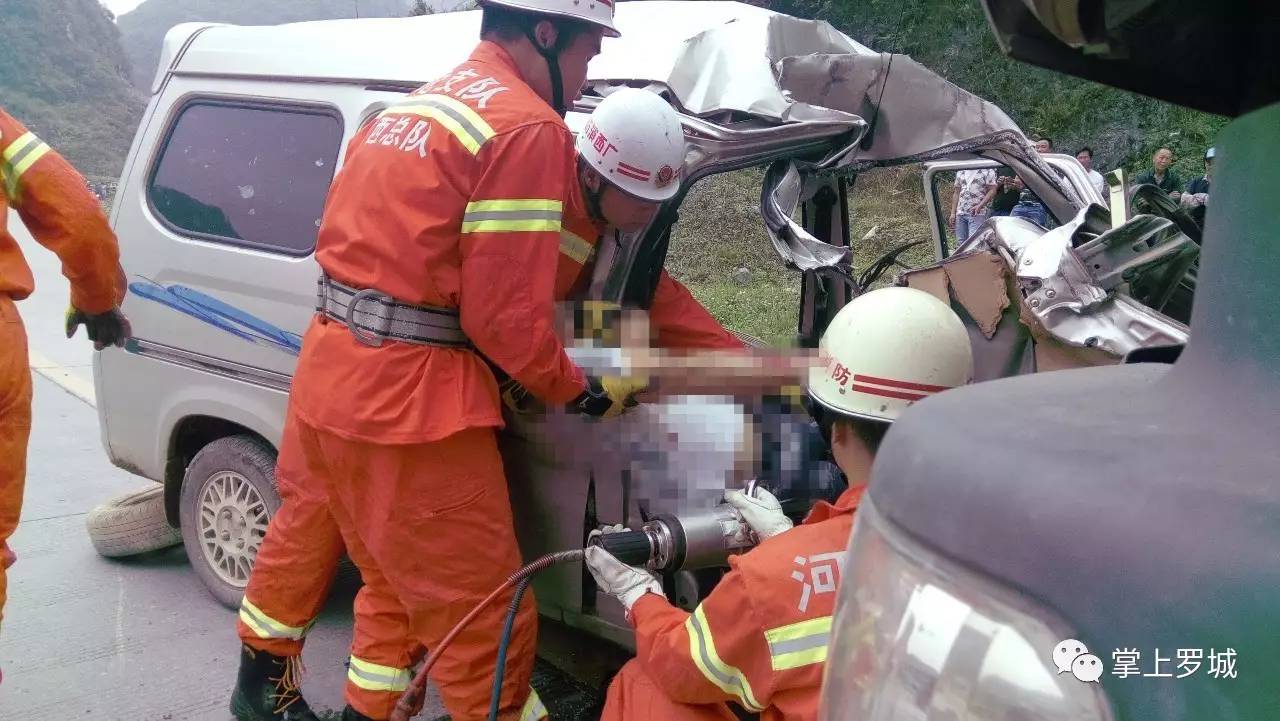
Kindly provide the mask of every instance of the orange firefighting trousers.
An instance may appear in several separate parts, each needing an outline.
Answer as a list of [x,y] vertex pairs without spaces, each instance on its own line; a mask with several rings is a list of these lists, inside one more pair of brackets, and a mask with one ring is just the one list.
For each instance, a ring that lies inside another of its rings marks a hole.
[[[305,634],[325,601],[343,550],[340,532],[330,513],[323,484],[308,482],[292,407],[287,416],[275,474],[281,505],[272,517],[269,530],[257,554],[237,622],[239,637],[250,648],[280,656],[293,656],[301,653]],[[399,657],[397,652],[389,661]]]
[[[354,708],[375,719],[386,719],[409,681],[409,667],[417,660],[416,643],[431,649],[468,612],[521,565],[502,464],[492,428],[469,429],[428,444],[384,445],[348,440],[294,419],[297,442],[309,485],[326,489],[330,508],[348,552],[366,582],[355,602],[356,629],[345,697]],[[458,636],[433,670],[432,677],[454,721],[486,719],[500,630],[507,604],[497,602]],[[541,705],[529,692],[536,637],[536,614],[531,596],[525,596],[510,642],[500,719],[534,719],[546,714],[533,710]],[[290,468],[295,461],[282,453],[281,463]]]
[[655,682],[638,659],[633,659],[624,665],[612,681],[607,692],[606,702],[599,721],[736,721],[738,717],[724,703],[690,704],[673,701]]
[[[28,364],[26,335],[15,305],[8,295],[0,293],[0,554],[7,550],[7,541],[17,527],[22,504],[27,446],[31,427],[32,381]],[[7,572],[0,560],[0,622],[7,595]]]

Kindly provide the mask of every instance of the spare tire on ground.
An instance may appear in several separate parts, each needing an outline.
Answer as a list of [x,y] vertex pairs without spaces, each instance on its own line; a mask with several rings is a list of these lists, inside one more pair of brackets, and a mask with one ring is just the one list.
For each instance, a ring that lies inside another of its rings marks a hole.
[[170,547],[182,542],[180,531],[169,524],[165,513],[163,487],[157,484],[153,487],[119,496],[96,507],[88,514],[86,521],[88,532],[95,549],[100,555],[110,558],[130,556]]

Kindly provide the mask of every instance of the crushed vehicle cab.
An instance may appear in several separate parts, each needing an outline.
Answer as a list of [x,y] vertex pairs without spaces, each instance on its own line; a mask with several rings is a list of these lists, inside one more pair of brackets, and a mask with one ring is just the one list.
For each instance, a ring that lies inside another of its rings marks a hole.
[[[272,471],[301,334],[313,312],[319,269],[312,257],[324,200],[345,143],[365,120],[461,60],[479,35],[477,11],[414,18],[320,22],[272,27],[185,25],[171,29],[111,215],[130,279],[126,311],[136,334],[126,349],[97,354],[95,374],[103,442],[115,464],[165,485],[170,522],[180,526],[194,569],[222,603],[237,605],[271,514],[278,506]],[[981,380],[1071,365],[1115,362],[1132,349],[1185,340],[1185,326],[1089,279],[1126,263],[1106,240],[1106,225],[1089,204],[1102,202],[1073,157],[1038,157],[1006,114],[906,58],[870,51],[828,26],[733,2],[620,2],[616,17],[623,38],[607,40],[590,67],[587,90],[567,120],[577,130],[600,98],[623,85],[659,92],[680,113],[688,145],[685,184],[645,231],[629,237],[610,233],[594,266],[588,297],[647,308],[679,216],[701,211],[683,204],[691,186],[712,175],[747,168],[764,168],[760,214],[779,259],[801,276],[800,306],[775,310],[796,320],[797,342],[811,348],[841,306],[893,266],[890,256],[857,275],[851,265],[849,198],[859,173],[875,167],[939,161],[1009,165],[1037,192],[1061,227],[1051,232],[1021,220],[995,219],[962,248],[948,249],[940,222],[932,224],[938,264],[904,276],[961,309],[976,345]],[[578,546],[599,525],[709,509],[728,488],[755,478],[773,488],[796,516],[843,489],[842,481],[804,404],[784,394],[767,398],[667,396],[605,424],[554,411],[538,418],[509,418],[502,440],[517,530],[526,558]],[[570,564],[548,570],[534,584],[543,615],[624,645],[633,643],[620,607],[598,593],[585,569]],[[701,569],[666,579],[672,600],[691,608],[717,581],[719,569]],[[576,343],[569,353],[591,371],[612,368],[617,354]],[[1095,242],[1104,265],[1086,265],[1079,248]],[[1165,263],[1129,261],[1142,273]]]
[[[824,679],[822,721],[925,719],[1145,720],[1274,718],[1280,706],[1273,670],[1280,646],[1274,618],[1280,599],[1277,469],[1280,465],[1280,337],[1274,288],[1280,265],[1274,200],[1280,192],[1280,88],[1274,75],[1280,19],[1272,8],[1146,1],[983,0],[1002,50],[1026,61],[1237,118],[1217,137],[1214,194],[1204,228],[1160,194],[1135,189],[1132,204],[1113,202],[1113,221],[1095,207],[1026,244],[1016,223],[996,218],[973,244],[1011,261],[1010,287],[1023,298],[1023,317],[1067,344],[1072,354],[1127,351],[1126,362],[997,380],[939,394],[904,413],[884,439],[847,550]],[[1171,303],[1191,318],[1188,330],[1151,314]],[[1095,332],[1095,323],[1105,320],[1119,335]],[[1037,270],[1046,261],[1060,270],[1050,278]],[[1182,297],[1195,290],[1194,309]]]

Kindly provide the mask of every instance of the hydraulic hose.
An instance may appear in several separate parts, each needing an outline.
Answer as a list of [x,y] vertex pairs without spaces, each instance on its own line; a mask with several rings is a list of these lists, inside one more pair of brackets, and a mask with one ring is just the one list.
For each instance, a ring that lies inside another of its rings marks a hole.
[[[424,695],[429,672],[455,638],[503,593],[523,582],[527,587],[527,579],[540,571],[557,563],[582,559],[584,552],[581,548],[548,554],[516,571],[466,615],[447,633],[430,653],[404,693],[397,703],[390,717],[390,721],[408,721],[421,709],[420,702]],[[513,608],[518,607],[518,600]]]
[[498,649],[498,654],[492,688],[488,721],[497,721],[509,644],[516,616],[523,597],[532,579],[532,575],[524,577],[520,580],[507,613]]

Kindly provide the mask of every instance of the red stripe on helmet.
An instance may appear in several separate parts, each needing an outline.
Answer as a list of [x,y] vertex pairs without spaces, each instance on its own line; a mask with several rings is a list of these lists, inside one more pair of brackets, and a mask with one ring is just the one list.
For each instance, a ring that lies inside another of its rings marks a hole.
[[619,162],[617,169],[618,173],[637,180],[648,181],[653,173],[629,165],[625,163]]
[[904,400],[913,401],[919,400],[925,398],[929,394],[912,393],[904,391],[898,391],[875,387],[871,386],[861,385],[856,382],[850,387],[855,391],[873,395]]
[[612,8],[613,4],[612,0],[597,0],[599,3]]
[[854,374],[854,381],[917,391],[922,391],[928,393],[934,393],[948,390],[950,386],[943,386],[923,384],[869,376]]

